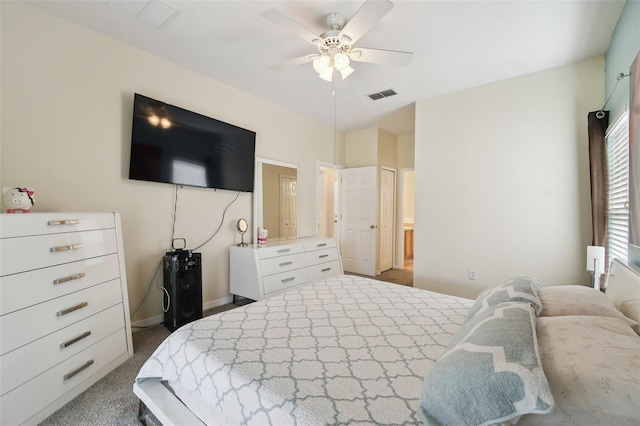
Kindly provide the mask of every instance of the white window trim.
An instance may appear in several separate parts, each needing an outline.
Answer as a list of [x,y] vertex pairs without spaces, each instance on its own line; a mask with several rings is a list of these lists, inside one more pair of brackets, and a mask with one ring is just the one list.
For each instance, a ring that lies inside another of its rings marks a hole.
[[628,255],[629,225],[629,130],[628,112],[626,108],[608,129],[605,135],[607,151],[607,163],[609,179],[609,194],[607,206],[607,227],[608,231],[607,258],[610,263],[615,257],[626,262]]

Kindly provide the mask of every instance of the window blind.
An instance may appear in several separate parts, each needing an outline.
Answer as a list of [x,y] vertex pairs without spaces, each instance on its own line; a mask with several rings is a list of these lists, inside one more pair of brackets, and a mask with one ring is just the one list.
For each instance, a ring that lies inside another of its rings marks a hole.
[[628,256],[629,214],[628,208],[629,194],[629,137],[628,112],[624,112],[608,130],[606,135],[607,151],[607,158],[609,177],[609,194],[607,215],[608,221],[608,238],[607,257],[610,261],[614,258],[619,258],[626,261]]

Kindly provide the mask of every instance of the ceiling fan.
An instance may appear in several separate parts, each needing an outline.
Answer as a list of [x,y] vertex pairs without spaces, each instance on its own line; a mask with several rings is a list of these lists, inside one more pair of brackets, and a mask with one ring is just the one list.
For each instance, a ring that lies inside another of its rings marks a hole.
[[286,29],[317,47],[317,53],[310,54],[295,58],[275,66],[271,69],[279,70],[312,62],[314,68],[321,78],[331,82],[336,71],[345,80],[354,70],[350,66],[350,60],[378,64],[389,64],[399,66],[406,66],[414,54],[410,52],[354,47],[354,44],[393,8],[393,4],[387,0],[367,0],[348,22],[342,14],[335,12],[327,15],[325,21],[329,30],[319,35],[314,33],[301,24],[274,9],[270,9],[262,13],[261,16]]

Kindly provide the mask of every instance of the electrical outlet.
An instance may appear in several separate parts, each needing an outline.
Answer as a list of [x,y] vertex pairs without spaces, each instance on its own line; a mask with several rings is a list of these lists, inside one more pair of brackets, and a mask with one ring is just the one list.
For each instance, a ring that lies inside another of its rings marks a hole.
[[475,269],[469,269],[469,280],[476,280],[477,278],[477,270]]

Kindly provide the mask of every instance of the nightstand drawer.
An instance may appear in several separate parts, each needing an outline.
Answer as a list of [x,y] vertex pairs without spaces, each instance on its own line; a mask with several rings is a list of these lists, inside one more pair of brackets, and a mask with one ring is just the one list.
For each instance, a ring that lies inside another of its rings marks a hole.
[[0,261],[0,275],[4,276],[16,273],[72,262],[88,258],[100,256],[117,252],[117,243],[115,229],[90,231],[2,239],[0,243],[1,254]]
[[305,254],[301,253],[287,256],[270,258],[261,260],[261,265],[262,275],[265,276],[300,268],[305,267]]
[[308,282],[308,277],[306,269],[297,269],[294,270],[278,274],[263,277],[263,286],[265,295],[298,285]]
[[0,277],[0,314],[2,315],[80,290],[114,279],[119,278],[119,267],[117,254],[110,255],[87,259],[76,262],[35,270],[23,273]]
[[55,332],[6,354],[0,358],[0,395],[5,394],[34,377],[119,330],[124,328],[125,323],[122,313],[122,305],[118,304],[91,317]]
[[1,342],[0,353],[4,354],[41,337],[82,320],[92,315],[122,302],[122,296],[120,278],[102,284],[36,305],[0,317],[0,333],[2,337]]

